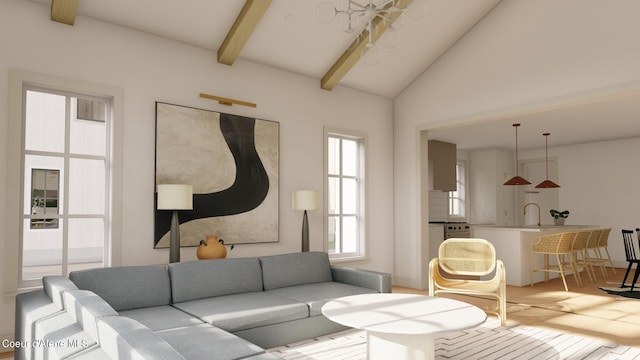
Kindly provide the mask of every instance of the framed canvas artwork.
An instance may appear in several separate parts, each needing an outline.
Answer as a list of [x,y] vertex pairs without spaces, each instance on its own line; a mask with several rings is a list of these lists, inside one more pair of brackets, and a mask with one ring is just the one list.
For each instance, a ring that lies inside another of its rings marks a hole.
[[[179,210],[178,215],[180,226],[180,246],[198,246],[200,241],[213,234],[224,240],[225,244],[277,242],[279,238],[278,218],[279,206],[279,122],[270,121],[157,102],[156,107],[156,131],[155,184],[188,184],[193,186],[193,210]],[[159,210],[155,207],[155,225],[154,248],[168,247],[171,216],[171,211]]]

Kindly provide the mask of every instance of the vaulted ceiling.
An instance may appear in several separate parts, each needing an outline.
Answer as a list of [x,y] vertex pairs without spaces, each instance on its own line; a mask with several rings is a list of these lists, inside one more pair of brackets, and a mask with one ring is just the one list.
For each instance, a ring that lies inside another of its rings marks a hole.
[[[406,19],[400,30],[399,45],[392,50],[383,51],[379,62],[374,66],[364,65],[357,54],[352,60],[339,60],[348,55],[349,45],[357,35],[345,36],[343,23],[338,21],[328,24],[320,23],[317,14],[318,5],[325,0],[65,0],[30,0],[50,7],[53,20],[81,27],[83,19],[88,17],[211,50],[212,67],[217,61],[231,67],[237,59],[244,59],[308,76],[317,79],[319,87],[329,89],[338,84],[393,99],[490,12],[502,0],[426,0],[426,13],[418,20]],[[514,148],[512,123],[518,122],[527,123],[522,129],[521,148],[534,148],[543,146],[542,132],[551,132],[550,145],[571,144],[640,136],[640,98],[633,96],[579,106],[566,107],[462,127],[439,129],[430,133],[430,138],[457,143],[463,149],[490,147]],[[338,7],[344,8],[345,0],[327,0]],[[339,66],[337,77],[329,78],[335,73],[331,69]],[[356,0],[363,4],[369,0]],[[373,0],[377,5],[383,0]]]
[[[359,55],[354,55],[355,64],[352,68],[348,64],[338,70],[338,76],[331,78],[330,69],[337,63],[357,34],[345,38],[344,25],[338,21],[328,24],[321,23],[316,14],[318,5],[326,0],[136,0],[31,0],[52,7],[52,16],[60,16],[59,21],[68,23],[77,8],[77,26],[81,25],[82,15],[212,50],[212,63],[220,59],[225,63],[233,63],[229,59],[237,49],[237,57],[317,78],[319,86],[324,76],[327,83],[323,88],[331,88],[335,83],[390,98],[395,97],[492,9],[501,0],[427,0],[425,14],[418,20],[406,19],[401,27],[399,44],[391,50],[383,50],[379,63],[374,66],[368,66],[359,61]],[[336,7],[341,7],[342,0],[330,0]],[[234,24],[237,19],[241,23],[239,31]],[[228,34],[231,38],[225,43]],[[221,56],[220,49],[226,52]]]

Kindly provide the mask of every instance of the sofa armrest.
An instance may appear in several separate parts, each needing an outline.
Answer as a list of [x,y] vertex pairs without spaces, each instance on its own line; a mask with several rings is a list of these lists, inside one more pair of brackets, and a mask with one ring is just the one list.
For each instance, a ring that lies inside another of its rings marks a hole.
[[333,279],[334,281],[346,284],[368,288],[383,293],[390,293],[392,289],[391,275],[387,273],[378,272],[366,270],[332,266],[331,268]]
[[33,358],[34,347],[32,345],[35,339],[35,321],[42,319],[62,311],[52,301],[42,289],[25,293],[21,293],[16,296],[15,311],[15,339],[19,346],[14,347],[14,358],[18,360],[31,359]]

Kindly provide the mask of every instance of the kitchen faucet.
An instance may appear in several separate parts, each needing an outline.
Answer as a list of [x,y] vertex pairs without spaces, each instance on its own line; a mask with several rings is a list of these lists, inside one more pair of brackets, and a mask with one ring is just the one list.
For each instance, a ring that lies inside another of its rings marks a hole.
[[538,213],[538,219],[537,226],[539,227],[541,226],[540,221],[540,206],[536,203],[531,202],[524,205],[523,214],[524,215],[526,215],[526,209],[528,205],[534,205],[537,207]]

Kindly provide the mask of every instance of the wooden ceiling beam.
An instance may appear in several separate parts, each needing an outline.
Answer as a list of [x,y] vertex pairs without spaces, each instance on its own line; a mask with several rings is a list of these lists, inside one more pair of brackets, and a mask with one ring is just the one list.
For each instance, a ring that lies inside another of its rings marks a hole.
[[242,49],[250,37],[271,3],[271,0],[247,0],[244,6],[218,51],[217,58],[219,63],[228,65],[232,65]]
[[[363,30],[349,47],[332,66],[325,75],[321,78],[321,88],[327,90],[332,90],[360,59],[362,55],[367,51],[366,45],[369,38],[369,30]],[[380,17],[376,17],[373,21],[373,29],[372,40],[374,44],[389,27]],[[402,8],[406,8],[413,0],[398,0],[397,7]],[[392,13],[392,23],[400,16],[400,12]]]
[[78,9],[79,0],[51,0],[51,20],[73,26],[74,24]]

